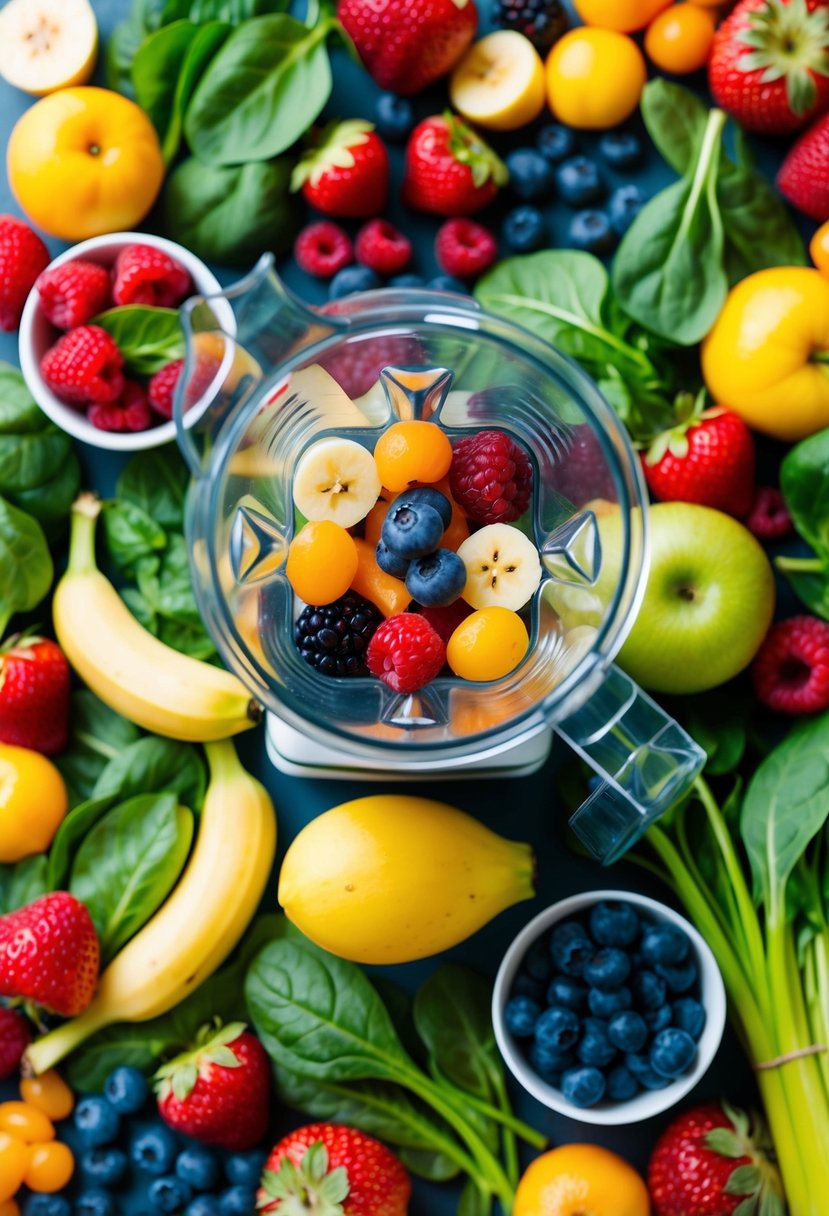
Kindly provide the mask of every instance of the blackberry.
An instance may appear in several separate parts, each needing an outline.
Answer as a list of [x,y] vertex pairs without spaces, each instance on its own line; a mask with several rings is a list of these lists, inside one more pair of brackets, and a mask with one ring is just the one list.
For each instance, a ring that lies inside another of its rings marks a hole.
[[300,615],[294,627],[294,641],[301,657],[319,673],[328,676],[357,676],[369,674],[364,657],[370,640],[384,618],[375,606],[353,592],[349,592],[332,603],[321,607],[307,606]]
[[563,4],[558,0],[494,0],[493,21],[496,27],[515,30],[526,36],[539,51],[547,51],[569,29],[569,21]]

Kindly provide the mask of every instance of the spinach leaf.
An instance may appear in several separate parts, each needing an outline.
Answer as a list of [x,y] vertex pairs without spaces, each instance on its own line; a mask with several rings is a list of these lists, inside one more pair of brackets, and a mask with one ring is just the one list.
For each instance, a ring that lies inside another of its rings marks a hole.
[[147,736],[132,743],[110,761],[98,777],[93,793],[94,798],[113,796],[125,798],[144,793],[173,792],[179,800],[194,811],[200,811],[204,800],[207,782],[206,766],[201,754],[193,745],[155,736]]
[[184,506],[189,480],[187,467],[174,447],[164,447],[139,453],[127,462],[117,482],[116,489],[117,498],[127,500],[143,510],[163,529],[182,532],[184,525]]
[[8,494],[9,501],[39,520],[48,538],[65,529],[71,506],[80,490],[81,475],[79,462],[73,446],[57,472],[46,481],[29,489]]
[[430,1062],[440,1074],[462,1090],[488,1102],[496,1097],[498,1078],[502,1076],[500,1059],[490,1017],[491,988],[482,978],[466,968],[453,964],[444,964],[418,990],[414,1003],[414,1019],[419,1034],[430,1053]]
[[134,58],[131,68],[134,97],[153,123],[162,145],[172,119],[175,93],[180,71],[199,27],[184,18],[163,26],[143,41]]
[[812,613],[829,621],[829,562],[823,563],[820,558],[805,560],[804,564],[815,565],[816,569],[812,572],[791,568],[798,559],[781,558],[776,558],[775,567],[782,571],[797,596]]
[[117,800],[117,794],[99,798],[90,798],[76,805],[62,821],[56,834],[49,853],[48,868],[48,879],[49,889],[55,890],[65,888],[76,849],[95,825],[113,806]]
[[186,110],[199,79],[207,65],[224,42],[231,28],[226,22],[212,21],[200,27],[187,50],[175,83],[169,119],[162,143],[162,149],[166,165],[172,163],[178,153],[183,135],[183,126]]
[[22,434],[43,431],[52,425],[31,396],[21,373],[11,365],[0,362],[0,434]]
[[216,661],[218,657],[216,647],[202,623],[191,625],[182,620],[153,618],[159,639],[176,650],[203,661]]
[[783,200],[767,180],[751,168],[734,165],[724,159],[717,185],[717,197],[723,219],[725,239],[724,266],[730,285],[759,270],[779,265],[804,265],[806,258],[803,240]]
[[199,625],[201,619],[192,588],[189,563],[189,552],[186,540],[181,534],[174,533],[169,536],[167,545],[159,561],[139,563],[137,570],[137,578],[139,590],[157,615],[179,621],[184,621],[193,626]]
[[288,158],[250,163],[231,168],[208,165],[193,157],[183,161],[169,177],[163,201],[166,230],[173,239],[185,244],[203,259],[233,266],[245,266],[266,249],[282,252],[290,246],[297,226],[296,205],[289,191],[291,164]]
[[712,776],[731,772],[740,764],[745,752],[754,703],[752,699],[734,694],[726,698],[716,694],[700,694],[692,697],[683,698],[683,721],[691,735],[707,754],[706,773]]
[[658,151],[678,175],[684,176],[695,161],[700,149],[708,117],[708,110],[702,100],[685,88],[660,77],[649,82],[643,91],[640,104],[641,114],[647,130]]
[[122,353],[126,370],[135,375],[150,376],[170,362],[184,357],[185,349],[184,336],[176,309],[139,305],[128,305],[113,308],[95,317],[93,323],[102,327],[113,337]]
[[124,498],[105,503],[102,512],[107,549],[116,566],[123,572],[132,572],[139,561],[165,549],[167,536],[163,528],[142,508]]
[[77,851],[72,867],[69,890],[87,906],[100,939],[102,959],[105,964],[146,923],[171,891],[183,868],[192,842],[194,821],[192,812],[181,806],[175,793],[143,795],[129,799],[106,813],[85,837]]
[[52,584],[54,569],[43,529],[36,519],[0,497],[0,566],[3,576],[0,586],[0,637],[4,633],[9,620],[14,614],[35,608],[47,594]]
[[41,485],[55,476],[69,457],[73,449],[71,437],[51,423],[38,432],[0,433],[0,492],[5,494],[28,490]]
[[47,858],[45,854],[38,854],[22,860],[13,865],[0,865],[0,914],[5,914],[33,902],[52,888],[48,881],[47,870]]
[[783,459],[780,472],[780,485],[786,504],[798,533],[820,556],[829,560],[829,427],[804,440],[791,449]]
[[123,749],[140,737],[139,729],[98,699],[91,691],[84,689],[72,695],[70,719],[72,734],[68,748],[57,758],[56,763],[70,789],[70,804],[90,798],[99,776],[107,763],[118,756]]
[[284,11],[289,7],[290,0],[190,0],[189,15],[191,22],[205,22],[211,20],[219,20],[229,22],[235,25],[257,16]]
[[106,41],[105,56],[105,73],[108,87],[134,100],[134,91],[131,72],[132,64],[148,32],[138,5],[134,7],[133,13],[125,20],[119,23]]

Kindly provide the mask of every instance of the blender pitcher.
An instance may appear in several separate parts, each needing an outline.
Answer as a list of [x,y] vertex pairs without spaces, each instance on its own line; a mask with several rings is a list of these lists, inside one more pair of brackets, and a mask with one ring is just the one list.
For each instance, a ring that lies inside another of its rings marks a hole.
[[[186,524],[195,592],[205,621],[223,659],[267,709],[270,756],[282,770],[301,774],[409,779],[482,774],[513,775],[538,768],[548,753],[553,729],[600,775],[596,789],[570,820],[575,833],[596,857],[608,863],[618,857],[687,789],[706,758],[689,736],[611,662],[635,617],[646,579],[646,500],[641,473],[622,426],[589,378],[573,362],[527,331],[483,311],[469,298],[425,290],[383,290],[355,295],[316,311],[291,296],[266,254],[250,275],[218,298],[190,300],[182,313],[188,348],[185,376],[174,407],[178,441],[193,473]],[[322,675],[302,660],[292,640],[299,607],[284,572],[289,544],[304,520],[295,518],[291,482],[298,459],[310,444],[327,435],[344,435],[372,449],[386,425],[412,417],[440,423],[452,439],[494,427],[520,442],[532,457],[534,489],[530,511],[515,525],[529,531],[539,550],[544,575],[530,605],[530,647],[517,668],[501,679],[480,684],[442,675],[418,692],[400,695],[372,676],[340,678]]]

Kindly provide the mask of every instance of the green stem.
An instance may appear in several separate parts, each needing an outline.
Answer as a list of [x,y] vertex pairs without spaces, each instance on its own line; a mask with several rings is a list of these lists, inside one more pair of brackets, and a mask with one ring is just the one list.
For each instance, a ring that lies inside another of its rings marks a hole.
[[779,570],[785,572],[811,574],[809,573],[821,574],[825,568],[824,562],[819,557],[809,558],[803,558],[780,556],[774,559],[774,566]]
[[[520,1176],[520,1169],[516,1136],[515,1132],[505,1125],[502,1131],[502,1146],[504,1162],[507,1174],[512,1184],[516,1187]],[[498,1070],[494,1074],[492,1080],[499,1108],[506,1115],[512,1115],[511,1105],[502,1073]],[[546,1142],[535,1146],[539,1148],[545,1147]]]
[[682,223],[677,234],[677,244],[687,239],[688,231],[693,223],[700,203],[704,195],[708,195],[711,206],[712,223],[717,221],[721,222],[714,194],[716,170],[719,160],[723,130],[728,117],[723,110],[714,108],[709,113],[697,163],[692,180],[687,203],[684,208]]
[[816,351],[811,354],[809,360],[811,362],[822,364],[829,364],[829,350],[824,351]]
[[479,1112],[487,1118],[514,1132],[526,1143],[540,1150],[546,1148],[548,1139],[512,1114],[508,1099],[504,1105],[495,1106],[465,1091],[461,1093],[448,1081],[442,1078],[437,1082],[449,1100],[461,1114],[466,1106]]

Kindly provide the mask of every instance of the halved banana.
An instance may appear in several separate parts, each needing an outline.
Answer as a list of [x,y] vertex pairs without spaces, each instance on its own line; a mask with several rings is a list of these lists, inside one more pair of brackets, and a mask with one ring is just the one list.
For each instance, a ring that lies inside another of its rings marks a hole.
[[546,98],[546,86],[542,60],[530,41],[518,31],[500,30],[485,36],[469,48],[452,73],[449,90],[452,106],[463,116],[479,125],[493,130],[508,131],[525,126],[537,118],[544,106]]
[[347,529],[361,521],[375,505],[382,486],[372,453],[355,441],[332,436],[314,443],[300,458],[293,478],[293,499],[297,508],[306,519],[316,521],[329,520]]
[[466,567],[467,579],[462,598],[475,609],[498,605],[516,611],[527,603],[539,585],[542,571],[537,548],[525,534],[508,524],[499,523],[486,526],[469,536],[456,551]]
[[87,0],[10,0],[0,12],[0,74],[12,85],[33,95],[41,96],[63,88],[86,83],[92,75],[98,50],[98,28],[94,12]]

